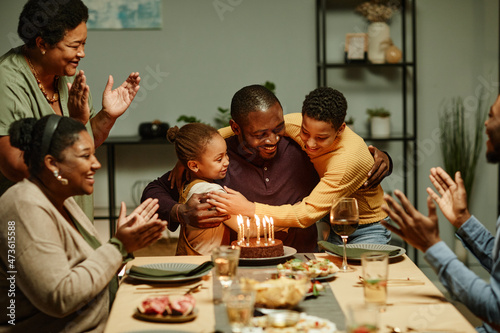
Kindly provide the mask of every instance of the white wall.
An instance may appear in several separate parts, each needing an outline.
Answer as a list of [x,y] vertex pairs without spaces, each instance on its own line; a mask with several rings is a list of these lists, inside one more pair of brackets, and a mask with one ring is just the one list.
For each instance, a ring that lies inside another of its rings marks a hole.
[[[315,56],[315,17],[313,0],[283,0],[221,1],[238,5],[220,17],[209,0],[163,0],[163,29],[156,31],[89,31],[85,58],[80,68],[85,70],[98,108],[100,96],[109,73],[114,75],[116,81],[121,83],[129,72],[140,71],[143,80],[142,91],[134,105],[112,130],[112,135],[136,135],[139,122],[157,119],[174,124],[179,114],[196,115],[206,121],[212,121],[218,106],[227,107],[234,92],[245,85],[269,80],[276,83],[278,96],[283,103],[286,112],[299,111],[302,99],[316,85]],[[437,113],[443,100],[458,96],[473,98],[477,87],[483,84],[490,95],[486,105],[492,104],[498,88],[498,0],[417,0],[418,121],[419,155],[419,208],[425,212],[425,187],[430,185],[427,176],[430,167],[442,164],[438,144],[430,138],[437,127]],[[171,146],[121,147],[118,152],[117,199],[132,205],[131,189],[135,181],[155,178],[172,167],[174,154]],[[487,165],[482,153],[471,209],[493,231],[496,217],[497,183],[497,166]],[[14,39],[17,26],[17,18],[25,1],[11,1],[0,3],[0,54],[19,44]],[[101,171],[97,180],[95,195],[97,206],[107,206],[106,171]],[[450,226],[441,218],[442,237],[451,245],[453,238]],[[105,149],[100,149],[98,155],[105,165]],[[156,78],[150,73],[155,71],[164,73]]]

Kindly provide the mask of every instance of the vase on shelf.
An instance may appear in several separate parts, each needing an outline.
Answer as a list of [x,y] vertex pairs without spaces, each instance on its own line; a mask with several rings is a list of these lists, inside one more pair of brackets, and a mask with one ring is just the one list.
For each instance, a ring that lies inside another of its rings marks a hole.
[[385,53],[386,49],[389,45],[390,39],[390,28],[388,24],[384,22],[373,22],[369,24],[367,32],[368,36],[368,58],[371,63],[380,64],[385,62]]

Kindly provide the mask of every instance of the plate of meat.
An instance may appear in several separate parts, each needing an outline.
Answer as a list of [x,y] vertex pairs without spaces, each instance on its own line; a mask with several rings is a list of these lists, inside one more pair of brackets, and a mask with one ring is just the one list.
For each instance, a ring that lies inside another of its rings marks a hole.
[[198,311],[195,307],[196,301],[192,295],[185,295],[180,297],[160,296],[148,297],[142,300],[134,313],[134,317],[141,320],[157,322],[163,322],[178,323],[192,321],[197,317]]

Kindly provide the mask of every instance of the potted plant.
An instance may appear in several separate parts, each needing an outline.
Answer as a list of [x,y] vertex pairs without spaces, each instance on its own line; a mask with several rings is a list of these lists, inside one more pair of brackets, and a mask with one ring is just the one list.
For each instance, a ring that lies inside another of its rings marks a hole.
[[[483,107],[483,97],[482,94],[478,101],[476,110],[466,110],[463,99],[459,97],[452,99],[450,103],[445,104],[444,110],[439,114],[439,123],[441,134],[441,149],[445,170],[453,179],[456,172],[460,170],[467,195],[468,206],[470,201],[477,163],[483,146],[484,123],[488,109]],[[462,245],[460,240],[456,239],[455,246],[455,252],[457,256],[462,262],[467,263],[467,252]]]
[[390,111],[382,107],[376,108],[367,109],[367,114],[369,114],[371,138],[386,138],[390,137],[391,130],[390,125]]

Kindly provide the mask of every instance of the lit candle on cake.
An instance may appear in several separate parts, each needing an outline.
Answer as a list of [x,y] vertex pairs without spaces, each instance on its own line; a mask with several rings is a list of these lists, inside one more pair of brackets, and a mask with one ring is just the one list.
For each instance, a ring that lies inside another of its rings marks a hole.
[[238,245],[242,245],[242,244],[244,240],[244,233],[243,218],[240,213],[240,215],[237,216],[238,232]]
[[275,243],[274,236],[274,222],[272,216],[270,219],[271,230],[271,234],[272,232],[270,239],[271,237],[271,241],[273,245]]
[[268,245],[267,232],[267,226],[266,219],[267,221],[267,216],[264,216],[264,217],[262,221],[263,225],[264,237],[264,242],[266,246]]
[[257,237],[256,244],[260,244],[260,220],[258,216],[256,215],[255,214],[255,218],[257,230]]
[[247,216],[247,237],[246,246],[250,246],[250,220]]

